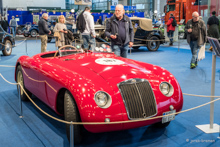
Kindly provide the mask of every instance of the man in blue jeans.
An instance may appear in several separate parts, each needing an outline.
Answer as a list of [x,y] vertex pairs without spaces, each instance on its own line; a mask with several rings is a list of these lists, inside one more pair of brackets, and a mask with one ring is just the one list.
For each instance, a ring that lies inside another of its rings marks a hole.
[[96,46],[95,38],[96,36],[94,25],[94,19],[90,12],[90,7],[85,7],[85,9],[83,13],[82,11],[86,24],[85,29],[82,33],[83,45],[85,49],[88,49],[89,47],[89,43],[91,47],[91,49],[93,52]]
[[122,57],[127,58],[127,54],[129,47],[131,47],[133,46],[134,36],[133,28],[130,18],[125,15],[124,14],[124,6],[120,4],[119,3],[116,7],[114,15],[111,17],[109,21],[107,21],[105,33],[107,37],[111,38],[111,45],[113,52],[117,55]]
[[206,37],[207,35],[206,26],[204,22],[204,21],[199,19],[199,13],[197,12],[193,12],[192,17],[187,23],[185,27],[185,31],[187,35],[187,41],[190,46],[192,55],[190,66],[191,69],[196,68],[197,64],[197,53],[198,51],[201,47],[205,43],[207,39]]
[[12,20],[11,18],[9,25],[11,27],[13,35],[14,38],[16,35],[17,21],[16,21],[14,16],[12,16]]

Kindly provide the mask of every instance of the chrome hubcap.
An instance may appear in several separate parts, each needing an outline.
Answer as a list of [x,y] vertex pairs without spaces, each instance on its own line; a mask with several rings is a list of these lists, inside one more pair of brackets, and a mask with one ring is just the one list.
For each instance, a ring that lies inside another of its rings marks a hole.
[[10,43],[6,43],[5,45],[5,49],[7,53],[10,53],[12,49],[11,44]]

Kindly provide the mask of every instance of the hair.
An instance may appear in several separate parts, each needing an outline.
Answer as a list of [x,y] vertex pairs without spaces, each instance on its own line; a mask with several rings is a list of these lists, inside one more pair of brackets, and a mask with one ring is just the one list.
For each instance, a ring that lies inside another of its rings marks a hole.
[[193,16],[196,14],[200,15],[199,14],[196,10],[195,12],[192,13],[192,17]]
[[13,15],[12,18],[15,18]]
[[169,15],[174,16],[172,13]]
[[84,11],[92,10],[90,8],[90,7],[85,7]]
[[44,17],[48,17],[48,14],[47,13],[43,13],[42,15],[43,19]]
[[58,18],[58,22],[61,23],[60,20],[62,17],[64,20],[63,24],[64,22],[65,24],[65,19],[64,15],[60,15]]
[[216,15],[216,11],[214,11],[213,10],[212,15]]
[[122,7],[123,11],[124,10],[124,6],[122,4],[118,4],[117,3],[116,8],[117,6]]

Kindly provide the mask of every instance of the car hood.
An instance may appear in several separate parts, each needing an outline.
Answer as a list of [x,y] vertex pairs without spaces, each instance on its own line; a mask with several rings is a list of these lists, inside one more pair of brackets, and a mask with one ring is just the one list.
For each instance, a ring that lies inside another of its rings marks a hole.
[[[133,60],[120,57],[113,54],[94,54],[96,53],[85,56],[82,56],[77,59],[74,61],[72,62],[77,62],[77,63],[80,67],[80,68],[84,67],[89,69],[101,76],[105,79],[110,79],[116,77],[122,77],[128,75],[133,75],[136,77],[145,77],[151,75],[151,76],[156,75],[155,72],[155,70],[153,70],[154,66],[154,65],[149,64],[140,62]],[[143,63],[144,65],[144,66],[142,65]]]

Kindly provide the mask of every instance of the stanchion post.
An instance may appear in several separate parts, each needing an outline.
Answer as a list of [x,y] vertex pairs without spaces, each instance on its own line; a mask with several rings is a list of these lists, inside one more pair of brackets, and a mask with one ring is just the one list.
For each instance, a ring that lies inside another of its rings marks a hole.
[[26,53],[28,56],[27,49],[27,38],[25,42],[26,42]]
[[18,86],[18,90],[19,94],[18,92],[19,98],[20,110],[20,114],[19,118],[23,118],[23,112],[22,107],[21,94],[21,88],[19,84]]
[[[216,65],[216,56],[214,53],[212,56],[212,72],[211,87],[211,96],[214,96],[215,94],[215,79]],[[210,106],[210,129],[213,129],[214,117],[214,103],[211,103]],[[214,99],[214,97],[211,97],[211,101],[215,100]]]
[[70,147],[74,147],[74,134],[73,129],[74,131],[74,127],[71,120],[70,129]]
[[131,46],[130,48],[130,56],[131,54]]

